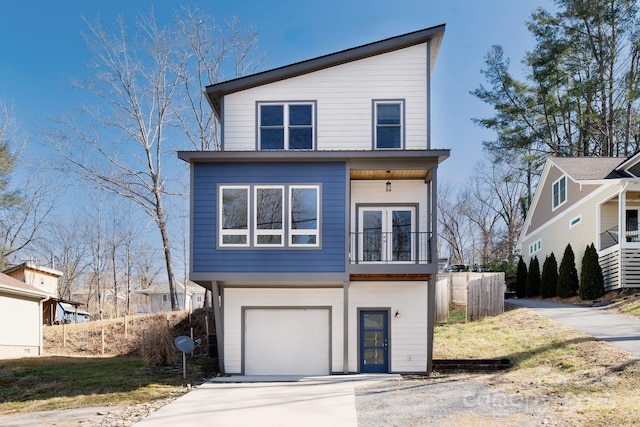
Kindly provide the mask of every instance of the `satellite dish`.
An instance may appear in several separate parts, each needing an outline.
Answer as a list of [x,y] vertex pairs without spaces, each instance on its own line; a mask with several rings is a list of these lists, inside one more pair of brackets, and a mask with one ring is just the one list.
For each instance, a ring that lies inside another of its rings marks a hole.
[[195,347],[195,343],[194,342],[190,337],[186,336],[178,336],[175,340],[175,344],[178,349],[179,350],[184,353],[189,353],[193,351]]

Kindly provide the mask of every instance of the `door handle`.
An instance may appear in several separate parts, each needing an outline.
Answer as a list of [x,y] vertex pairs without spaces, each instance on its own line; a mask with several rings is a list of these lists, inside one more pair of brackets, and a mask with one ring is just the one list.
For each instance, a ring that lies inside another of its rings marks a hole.
[[384,341],[384,349],[386,353],[388,350],[388,342],[386,338]]

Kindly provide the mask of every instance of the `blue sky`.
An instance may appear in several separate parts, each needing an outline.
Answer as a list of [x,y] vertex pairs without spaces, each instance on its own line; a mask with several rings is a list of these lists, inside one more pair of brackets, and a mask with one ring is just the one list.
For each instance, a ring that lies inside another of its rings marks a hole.
[[[493,44],[501,44],[510,58],[513,70],[517,75],[524,52],[534,46],[525,22],[536,7],[552,8],[552,0],[398,0],[394,2],[375,0],[325,0],[317,3],[300,0],[248,0],[242,1],[196,0],[185,3],[196,5],[212,13],[219,22],[237,15],[242,24],[254,26],[259,32],[259,47],[268,57],[265,69],[273,68],[401,34],[445,23],[447,27],[432,81],[432,148],[451,148],[451,158],[442,165],[440,179],[460,185],[471,173],[475,161],[482,157],[482,141],[494,136],[473,124],[471,118],[491,115],[491,110],[468,93],[485,81],[480,71],[484,66],[484,56]],[[16,117],[24,131],[35,134],[49,116],[73,108],[74,92],[67,86],[71,77],[84,77],[85,65],[90,59],[90,53],[80,35],[86,29],[82,17],[93,19],[100,15],[103,22],[113,23],[120,13],[128,20],[148,11],[153,2],[157,15],[167,17],[178,3],[173,1],[121,0],[100,1],[82,0],[3,0],[0,16],[0,100],[13,103]]]

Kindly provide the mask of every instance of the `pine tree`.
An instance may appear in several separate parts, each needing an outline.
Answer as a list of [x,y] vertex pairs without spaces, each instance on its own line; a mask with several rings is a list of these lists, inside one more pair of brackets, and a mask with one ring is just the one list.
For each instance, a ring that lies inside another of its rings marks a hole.
[[570,244],[568,244],[566,248],[560,265],[558,277],[557,290],[557,295],[563,298],[570,297],[576,295],[579,285],[578,274],[575,265],[575,256]]
[[592,300],[601,297],[605,292],[603,274],[598,259],[598,255],[594,245],[592,244],[587,247],[582,262],[579,290],[579,296],[584,300]]
[[527,275],[526,288],[526,297],[534,297],[540,295],[540,273],[539,262],[536,256],[531,261],[529,266],[529,270]]
[[520,257],[518,263],[517,267],[516,280],[516,295],[518,298],[522,298],[526,296],[527,269],[526,263],[524,261],[522,257]]
[[557,262],[554,254],[552,252],[545,260],[542,271],[540,286],[540,292],[543,298],[548,298],[556,296],[557,292],[558,270]]

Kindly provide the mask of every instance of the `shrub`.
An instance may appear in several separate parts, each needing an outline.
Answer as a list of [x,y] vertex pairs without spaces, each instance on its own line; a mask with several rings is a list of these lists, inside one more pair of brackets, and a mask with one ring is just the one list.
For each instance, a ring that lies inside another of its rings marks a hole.
[[575,265],[575,256],[570,244],[568,244],[565,250],[559,269],[557,288],[557,295],[563,298],[570,297],[576,295],[579,285],[578,274]]
[[543,298],[550,298],[556,296],[557,285],[558,277],[558,268],[556,259],[554,254],[552,253],[548,256],[547,256],[543,265],[540,284],[540,293]]
[[587,247],[582,261],[582,265],[580,278],[579,293],[580,298],[584,300],[590,300],[598,298],[605,294],[604,280],[601,268],[599,264],[597,252],[593,243]]
[[526,297],[534,297],[540,295],[540,273],[539,262],[536,256],[531,261],[529,266],[529,270],[527,275],[526,288]]
[[152,320],[144,332],[141,347],[141,353],[146,366],[168,366],[175,362],[177,355],[172,339],[169,332],[169,327],[167,318],[159,314]]
[[516,285],[515,290],[517,298],[522,298],[526,296],[527,267],[522,257],[520,257],[518,262],[516,276]]

